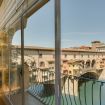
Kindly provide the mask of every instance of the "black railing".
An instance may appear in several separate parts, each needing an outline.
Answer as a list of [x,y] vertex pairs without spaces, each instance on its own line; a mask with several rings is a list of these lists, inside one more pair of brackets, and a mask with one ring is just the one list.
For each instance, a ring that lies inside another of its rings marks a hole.
[[[105,94],[105,82],[94,79],[83,77],[74,77],[66,74],[62,74],[61,81],[62,81],[61,85],[62,83],[61,89],[62,87],[62,99],[61,101],[62,105],[104,105],[105,102],[103,97]],[[37,82],[35,82],[29,87],[28,92],[43,103],[45,105],[55,105],[55,91],[54,87],[55,83],[54,76],[54,72],[46,71],[43,70],[42,73],[42,77],[41,81]]]
[[40,75],[38,79],[36,80],[34,80],[36,81],[30,84],[33,84],[29,87],[28,92],[40,101],[45,105],[54,105],[55,100],[54,93],[54,82],[55,84],[54,77],[54,72],[50,72],[45,70],[40,70],[40,74],[39,72]]

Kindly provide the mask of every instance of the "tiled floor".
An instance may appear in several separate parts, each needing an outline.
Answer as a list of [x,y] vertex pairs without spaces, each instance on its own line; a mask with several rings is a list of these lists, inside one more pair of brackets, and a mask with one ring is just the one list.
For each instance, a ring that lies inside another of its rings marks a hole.
[[27,93],[26,94],[26,104],[24,105],[44,105],[32,96]]
[[[25,95],[25,105],[44,105],[34,97],[29,94],[26,92]],[[12,95],[10,99],[12,100],[10,101],[14,104],[12,105],[22,105],[22,96],[23,95],[19,94],[14,95],[16,94]],[[1,103],[0,105],[2,105]],[[3,105],[4,105],[4,104],[3,103]]]

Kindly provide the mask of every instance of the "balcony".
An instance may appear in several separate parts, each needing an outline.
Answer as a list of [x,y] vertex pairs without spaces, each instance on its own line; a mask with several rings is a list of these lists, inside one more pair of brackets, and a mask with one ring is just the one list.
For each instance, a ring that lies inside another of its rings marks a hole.
[[[84,1],[66,0],[0,0],[0,36],[0,47],[1,45],[0,54],[0,93],[4,95],[7,105],[10,103],[10,105],[72,105],[104,105],[105,103],[104,96],[105,98],[105,52],[96,50],[97,46],[95,42],[95,46],[89,45],[82,47],[81,44],[85,44],[94,39],[99,39],[103,41],[105,32],[103,27],[101,27],[105,25],[102,19],[105,20],[103,13],[105,10],[103,1],[98,1],[90,0]],[[97,8],[101,2],[102,8]],[[100,46],[105,44],[100,42]],[[97,61],[103,61],[99,63]],[[100,21],[97,23],[98,19]],[[0,103],[2,105],[5,103]],[[91,15],[89,18],[89,14]]]

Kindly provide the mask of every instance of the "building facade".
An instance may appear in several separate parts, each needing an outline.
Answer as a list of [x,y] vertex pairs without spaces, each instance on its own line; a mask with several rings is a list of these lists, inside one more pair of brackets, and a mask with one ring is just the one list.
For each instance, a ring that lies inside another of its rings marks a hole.
[[[93,69],[101,70],[105,68],[105,55],[104,51],[97,51],[97,49],[92,47],[79,47],[77,48],[63,48],[61,52],[61,73],[68,74],[73,76],[76,75],[81,72],[85,69],[90,69],[95,68]],[[32,67],[36,68],[34,69],[39,69],[47,71],[51,71],[55,72],[55,52],[54,48],[39,47],[31,46],[25,46],[24,49],[24,61],[28,66],[29,67],[29,71],[32,71]],[[21,60],[21,47],[19,46],[13,45],[12,48],[12,62],[16,62],[14,63],[20,64]],[[30,78],[32,75],[33,74],[30,74]]]

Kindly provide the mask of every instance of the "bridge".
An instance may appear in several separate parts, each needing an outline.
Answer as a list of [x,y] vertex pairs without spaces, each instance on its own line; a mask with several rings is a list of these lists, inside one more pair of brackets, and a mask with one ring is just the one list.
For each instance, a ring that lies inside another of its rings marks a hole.
[[[90,72],[90,78],[93,77],[93,79],[95,75],[95,78],[99,79],[98,78],[102,72],[103,71],[102,67],[101,69],[91,68],[86,68],[84,69],[79,70],[79,74],[78,72],[75,76],[79,78],[80,77],[86,74],[89,74]],[[92,72],[94,75],[94,76],[92,75],[91,77]],[[89,78],[89,76],[86,77]]]
[[[71,93],[70,93],[71,95],[75,94],[77,97],[78,93],[78,87],[81,83],[82,81],[86,82],[84,81],[89,81],[83,78],[98,80],[100,76],[104,70],[102,68],[98,70],[95,68],[86,68],[84,69],[78,69],[78,72],[77,73],[73,75],[65,74],[61,74],[61,82],[62,80],[61,85],[62,85],[61,89],[62,87],[62,92],[63,92],[67,93],[68,91],[66,89],[68,89],[68,82],[70,85],[70,89]],[[33,74],[33,78],[31,75],[30,80],[31,84],[32,82],[31,86],[33,84],[39,84],[40,87],[41,85],[44,89],[42,93],[48,90],[49,86],[51,90],[50,92],[49,90],[49,94],[54,93],[55,76],[55,72],[54,71],[50,71],[50,69],[46,68],[48,69],[44,68],[43,69],[37,68],[39,69],[35,71],[35,70],[33,71],[32,69],[31,73]],[[37,77],[36,78],[34,77],[36,73]],[[64,87],[65,87],[65,91],[64,92]],[[73,93],[73,89],[74,89],[74,93]],[[74,87],[73,86],[74,84]]]
[[[82,66],[80,60],[76,60],[76,62],[80,61],[78,62],[80,63],[75,63],[75,61],[71,64],[74,65],[74,63],[77,65],[77,64],[80,65],[75,67],[71,70],[72,69],[70,68],[68,68],[68,71],[70,70],[73,71],[71,72],[63,72],[66,70],[64,69],[60,70],[62,71],[61,80],[62,82],[61,81],[62,88],[61,86],[63,93],[64,91],[64,86],[67,86],[65,90],[66,94],[68,91],[66,90],[68,87],[68,82],[69,80],[70,88],[71,90],[69,91],[72,91],[70,94],[73,95],[75,93],[76,97],[78,94],[78,87],[80,83],[83,79],[84,78],[93,79],[98,80],[98,79],[103,71],[104,69],[104,65],[102,69],[102,66],[103,65],[101,62],[101,67],[99,66],[100,67],[96,66],[98,65],[99,65],[101,61],[103,60],[101,59],[100,58],[100,62],[97,63],[97,61],[97,60],[92,60],[92,62],[95,62],[93,63],[88,62],[91,60],[87,60],[86,62],[87,63],[82,63]],[[29,75],[26,76],[25,74],[26,79],[27,78],[25,82],[27,86],[25,87],[29,87],[29,85],[30,83],[30,87],[32,85],[34,85],[34,89],[35,87],[34,83],[35,84],[39,84],[38,87],[39,87],[44,91],[41,93],[45,93],[47,91],[50,86],[50,90],[53,90],[48,92],[50,93],[47,95],[52,94],[54,93],[55,77],[55,71],[53,70],[49,67],[42,67],[36,68],[36,65],[33,65],[35,61],[32,59],[28,57],[28,61],[26,58],[25,61],[26,66],[25,68],[27,69],[27,73],[24,73]],[[74,93],[73,94],[73,88],[74,89]],[[73,85],[73,81],[74,79],[74,83]],[[78,80],[75,79],[78,78]],[[98,60],[98,62],[99,60],[98,58]],[[67,64],[69,64],[68,62]],[[98,64],[96,65],[96,64],[96,63]],[[65,70],[63,71],[61,70]],[[82,61],[83,62],[83,59]],[[67,71],[67,68],[66,69]],[[74,84],[74,87],[73,86]]]

